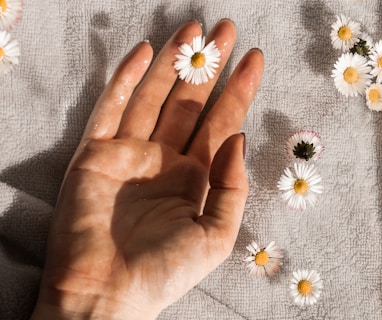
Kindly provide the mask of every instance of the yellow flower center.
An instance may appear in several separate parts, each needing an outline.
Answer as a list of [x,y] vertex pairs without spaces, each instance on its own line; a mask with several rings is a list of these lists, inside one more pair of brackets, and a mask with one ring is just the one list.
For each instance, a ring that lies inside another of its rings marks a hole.
[[312,286],[310,282],[306,280],[301,280],[298,284],[298,289],[299,293],[303,295],[307,295],[311,294],[312,290]]
[[5,0],[0,0],[0,4],[1,10],[0,10],[3,14],[7,9],[7,1]]
[[370,89],[368,96],[370,101],[373,103],[378,101],[380,97],[379,92],[377,89]]
[[261,251],[257,253],[255,257],[255,263],[260,266],[264,266],[268,261],[269,260],[269,256],[267,252],[265,251]]
[[353,83],[357,81],[358,79],[358,73],[356,69],[352,67],[347,67],[343,74],[344,78],[345,81],[349,83]]
[[297,194],[304,194],[308,189],[308,184],[305,180],[299,179],[295,182],[294,187],[294,189]]
[[338,33],[338,37],[343,41],[345,41],[350,39],[352,35],[352,33],[349,27],[347,26],[343,26],[339,28]]
[[382,56],[378,58],[378,65],[381,69],[382,68]]
[[206,61],[204,54],[200,52],[196,52],[191,58],[191,62],[192,66],[198,68],[203,67]]
[[3,48],[0,48],[0,59],[4,57],[5,54]]

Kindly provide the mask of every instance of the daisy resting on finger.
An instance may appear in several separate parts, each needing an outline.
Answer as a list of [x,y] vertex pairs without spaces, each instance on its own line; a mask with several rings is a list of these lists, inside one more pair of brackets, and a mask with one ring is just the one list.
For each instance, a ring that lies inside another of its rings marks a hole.
[[216,46],[214,40],[210,42],[206,47],[205,44],[205,36],[197,36],[193,38],[192,45],[186,44],[182,44],[179,48],[180,54],[176,55],[177,60],[174,65],[174,67],[179,73],[179,78],[187,83],[189,83],[197,85],[208,82],[208,80],[213,78],[219,63],[221,54],[219,50]]

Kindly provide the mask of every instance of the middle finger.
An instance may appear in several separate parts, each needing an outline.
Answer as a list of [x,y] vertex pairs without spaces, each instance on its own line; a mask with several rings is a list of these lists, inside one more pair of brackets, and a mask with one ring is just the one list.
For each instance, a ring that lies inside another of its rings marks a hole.
[[215,74],[214,78],[205,83],[200,85],[196,85],[182,81],[178,82],[169,96],[162,110],[158,123],[152,136],[151,140],[166,144],[180,152],[184,149],[185,145],[193,131],[196,123],[205,104],[212,90],[230,55],[236,39],[236,30],[232,21],[228,19],[222,19],[211,31],[206,40],[206,44],[215,39],[215,43],[221,54],[220,58],[221,60]]

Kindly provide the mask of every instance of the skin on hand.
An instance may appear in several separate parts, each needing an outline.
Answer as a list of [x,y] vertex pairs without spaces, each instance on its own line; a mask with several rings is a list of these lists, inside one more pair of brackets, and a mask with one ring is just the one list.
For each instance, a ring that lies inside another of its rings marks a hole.
[[234,24],[228,18],[218,22],[207,38],[207,43],[214,39],[221,52],[221,61],[215,78],[198,87],[178,80],[173,66],[178,47],[183,43],[190,43],[193,37],[202,34],[201,26],[195,21],[188,22],[172,36],[150,66],[153,52],[149,42],[140,43],[121,63],[97,102],[87,125],[81,142],[67,170],[55,210],[49,236],[46,261],[38,301],[32,319],[153,319],[166,307],[181,297],[226,259],[234,245],[240,225],[248,191],[243,155],[244,136],[237,133],[259,85],[263,69],[263,56],[259,50],[253,49],[246,53],[231,76],[222,94],[206,117],[186,152],[183,152],[200,114],[233,48],[236,36]]

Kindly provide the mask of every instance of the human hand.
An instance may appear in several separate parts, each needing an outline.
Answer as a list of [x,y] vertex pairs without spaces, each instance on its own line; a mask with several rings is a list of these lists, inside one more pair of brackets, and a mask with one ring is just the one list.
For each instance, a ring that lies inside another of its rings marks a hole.
[[258,87],[263,69],[263,56],[259,50],[250,50],[242,59],[233,73],[220,97],[206,116],[188,149],[184,150],[202,110],[233,48],[236,36],[235,27],[231,21],[226,19],[219,22],[209,34],[206,43],[214,39],[221,52],[221,61],[215,78],[199,86],[176,81],[177,75],[174,69],[174,58],[181,44],[191,42],[193,37],[202,34],[200,25],[193,20],[180,28],[165,45],[148,70],[153,54],[150,43],[142,42],[123,60],[97,102],[87,125],[81,142],[67,170],[57,203],[49,236],[46,260],[39,298],[32,319],[153,319],[164,308],[181,297],[221,263],[232,251],[240,225],[248,191],[243,155],[244,136],[237,133]]

